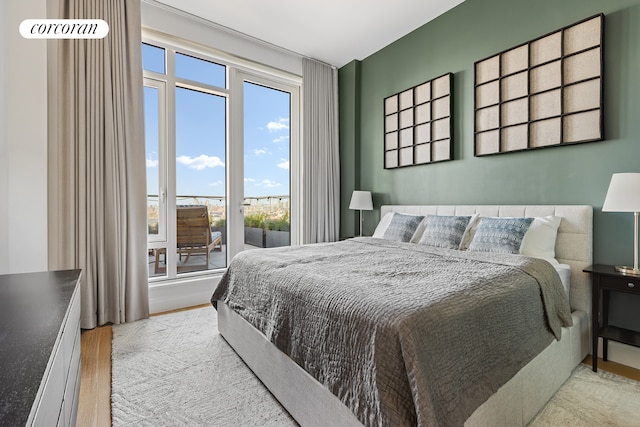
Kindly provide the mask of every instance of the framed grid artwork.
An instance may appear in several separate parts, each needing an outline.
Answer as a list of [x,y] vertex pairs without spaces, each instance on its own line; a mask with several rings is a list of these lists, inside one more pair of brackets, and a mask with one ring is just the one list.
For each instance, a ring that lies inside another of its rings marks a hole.
[[451,98],[453,76],[451,72],[438,77],[384,99],[384,168],[387,169],[452,160],[452,122],[451,118],[452,106]]
[[482,60],[475,62],[475,88],[474,155],[480,156],[603,140],[603,37],[604,15],[599,14]]

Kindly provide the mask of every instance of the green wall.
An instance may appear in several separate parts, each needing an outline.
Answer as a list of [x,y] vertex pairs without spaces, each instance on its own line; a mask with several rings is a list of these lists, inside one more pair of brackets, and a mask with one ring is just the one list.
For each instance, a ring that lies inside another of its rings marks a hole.
[[[358,74],[359,75],[360,62],[354,61],[340,69],[339,77],[340,85],[339,102],[340,122],[349,124],[349,126],[340,127],[340,157],[341,169],[340,178],[342,190],[341,195],[341,206],[348,208],[352,191],[359,188],[359,174],[360,170],[359,151],[359,104],[360,99]],[[340,223],[353,225],[353,212],[347,209],[342,209]],[[354,235],[350,228],[347,234],[340,234],[344,236]]]
[[[601,209],[611,176],[614,172],[640,172],[640,0],[467,0],[457,7],[361,61],[354,61],[339,69],[340,93],[340,133],[341,153],[348,153],[341,160],[342,221],[341,236],[354,235],[357,229],[357,214],[348,210],[348,202],[353,189],[369,190],[374,193],[375,212],[365,212],[364,234],[371,234],[379,218],[379,207],[383,204],[586,204],[594,206],[594,262],[612,264],[633,263],[632,214],[602,213]],[[605,13],[604,55],[605,59],[604,82],[604,141],[483,157],[473,156],[473,100],[474,62],[599,13]],[[448,72],[454,73],[453,100],[454,161],[388,170],[383,169],[383,98]],[[619,323],[637,322],[620,313]]]

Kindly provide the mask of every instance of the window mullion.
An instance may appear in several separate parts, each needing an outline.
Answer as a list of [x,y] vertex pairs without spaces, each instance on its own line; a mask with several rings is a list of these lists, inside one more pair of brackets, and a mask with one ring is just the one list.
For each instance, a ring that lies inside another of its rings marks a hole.
[[175,228],[176,220],[176,165],[175,161],[176,157],[176,109],[175,94],[176,90],[175,71],[175,49],[166,49],[167,54],[166,58],[167,64],[167,88],[166,92],[167,104],[167,118],[166,122],[167,132],[167,144],[166,151],[167,155],[166,170],[167,179],[166,186],[167,202],[166,200],[168,229],[167,242],[168,251],[166,255],[167,275],[168,279],[177,277],[177,253],[176,232]]

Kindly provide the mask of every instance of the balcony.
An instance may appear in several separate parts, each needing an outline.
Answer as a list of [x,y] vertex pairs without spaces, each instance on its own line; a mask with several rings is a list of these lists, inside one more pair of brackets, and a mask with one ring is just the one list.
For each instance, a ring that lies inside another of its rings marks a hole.
[[[244,250],[256,249],[267,247],[288,246],[290,242],[289,223],[290,196],[276,196],[248,197],[244,199],[245,209],[245,233]],[[177,205],[199,205],[207,207],[210,228],[213,235],[221,237],[221,243],[209,252],[208,264],[206,252],[180,256],[178,250],[177,269],[178,274],[185,273],[223,269],[227,267],[226,208],[226,201],[224,197],[218,196],[177,196]],[[149,268],[149,277],[161,277],[166,276],[166,242],[160,237],[159,222],[160,217],[158,195],[149,195],[147,212],[149,236],[148,262]]]

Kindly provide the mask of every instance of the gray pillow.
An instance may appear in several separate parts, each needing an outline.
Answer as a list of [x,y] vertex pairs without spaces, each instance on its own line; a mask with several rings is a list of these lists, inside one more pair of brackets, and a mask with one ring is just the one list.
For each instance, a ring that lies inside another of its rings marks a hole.
[[482,218],[471,243],[468,250],[470,251],[493,252],[518,254],[523,239],[534,218],[490,218]]
[[404,215],[395,212],[383,236],[384,239],[405,242],[409,242],[421,221],[423,220],[424,216],[408,215]]
[[424,221],[424,230],[421,238],[419,244],[436,247],[455,249],[459,249],[462,238],[472,216],[435,216],[427,216]]

